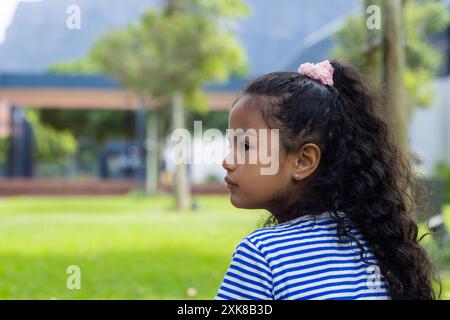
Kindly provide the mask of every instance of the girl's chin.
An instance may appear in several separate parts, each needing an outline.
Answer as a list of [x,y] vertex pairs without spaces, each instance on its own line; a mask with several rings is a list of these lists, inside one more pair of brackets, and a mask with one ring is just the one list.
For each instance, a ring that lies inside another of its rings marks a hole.
[[231,192],[230,195],[230,201],[233,206],[240,209],[244,209],[246,208],[244,203],[242,201],[239,196],[237,196],[235,192]]
[[230,193],[230,201],[233,206],[239,209],[257,209],[258,207],[248,201],[248,198],[242,197],[241,197],[235,193]]

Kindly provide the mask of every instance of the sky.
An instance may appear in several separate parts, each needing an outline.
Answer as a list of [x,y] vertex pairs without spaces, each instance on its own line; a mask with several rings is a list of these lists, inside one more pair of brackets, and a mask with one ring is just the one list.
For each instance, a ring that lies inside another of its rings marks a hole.
[[17,5],[20,2],[30,2],[43,1],[41,0],[0,0],[0,44],[5,40],[6,32],[7,29],[12,21]]

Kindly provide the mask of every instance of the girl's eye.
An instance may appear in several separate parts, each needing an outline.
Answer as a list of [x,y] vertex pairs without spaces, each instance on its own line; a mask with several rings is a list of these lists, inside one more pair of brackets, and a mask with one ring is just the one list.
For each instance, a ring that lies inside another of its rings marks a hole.
[[241,146],[241,150],[243,150],[247,151],[251,148],[250,147],[248,143],[242,143]]

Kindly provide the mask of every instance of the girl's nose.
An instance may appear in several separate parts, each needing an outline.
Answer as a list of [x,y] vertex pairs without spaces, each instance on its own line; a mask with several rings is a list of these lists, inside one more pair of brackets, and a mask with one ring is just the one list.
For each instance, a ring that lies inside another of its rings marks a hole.
[[231,158],[232,156],[232,152],[229,152],[227,156],[223,161],[222,164],[223,168],[227,171],[231,171],[235,170],[236,166],[236,162]]

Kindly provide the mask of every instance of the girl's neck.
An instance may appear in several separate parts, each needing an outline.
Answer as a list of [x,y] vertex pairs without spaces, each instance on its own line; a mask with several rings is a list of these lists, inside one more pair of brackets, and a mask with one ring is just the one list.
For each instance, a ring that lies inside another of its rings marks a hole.
[[306,201],[298,200],[294,202],[286,204],[284,201],[284,206],[281,204],[275,207],[268,211],[274,216],[278,223],[284,223],[294,219],[300,218],[300,217],[309,215],[312,216],[316,216],[328,211],[330,211],[323,206],[310,204]]

